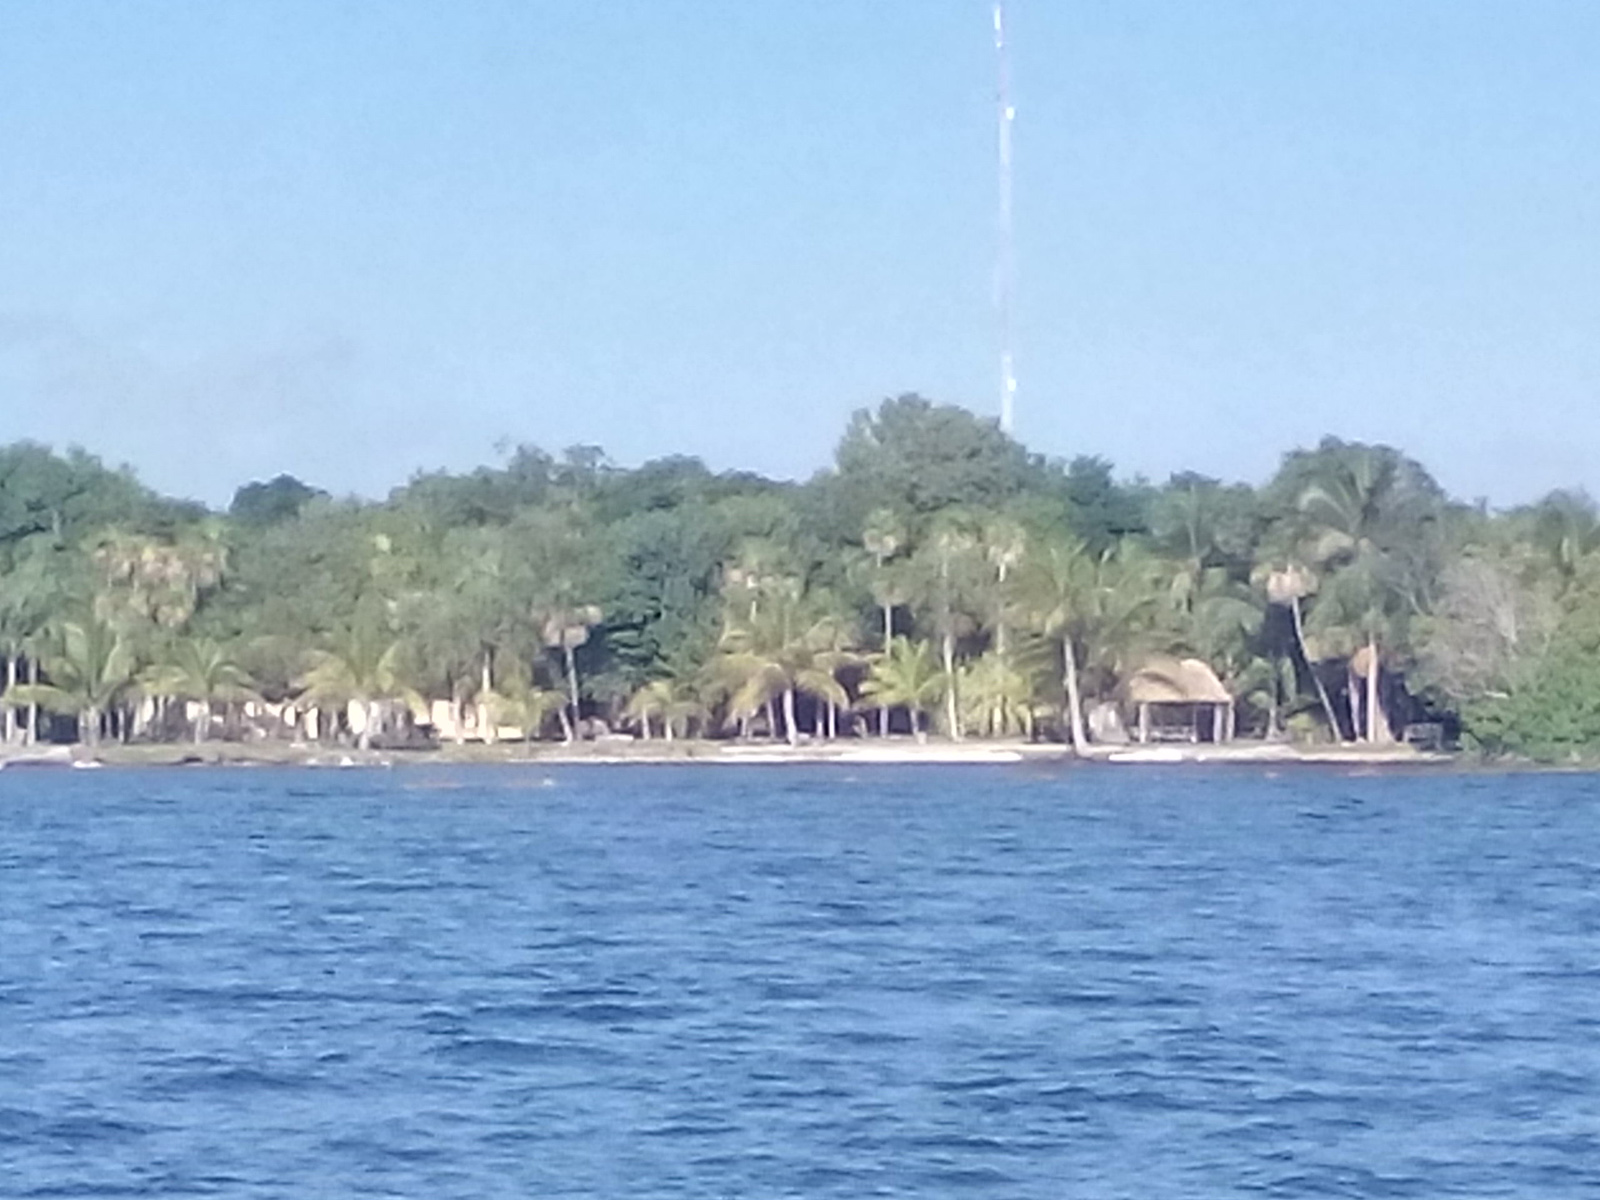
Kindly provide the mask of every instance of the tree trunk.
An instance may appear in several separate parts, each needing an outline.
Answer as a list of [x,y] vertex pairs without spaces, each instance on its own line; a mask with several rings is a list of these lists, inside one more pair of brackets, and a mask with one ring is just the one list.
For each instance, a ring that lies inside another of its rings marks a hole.
[[1370,743],[1376,744],[1390,740],[1386,717],[1382,709],[1380,691],[1380,664],[1378,646],[1375,638],[1369,637],[1368,647],[1369,655],[1369,669],[1366,685],[1367,717],[1367,736]]
[[493,649],[485,647],[481,671],[481,683],[478,704],[478,718],[480,738],[486,744],[492,744],[498,741],[498,731],[490,698],[493,691]]
[[98,746],[99,740],[99,734],[100,714],[98,709],[92,706],[83,711],[80,717],[80,741],[92,748]]
[[195,745],[201,745],[206,741],[212,716],[212,710],[209,700],[201,700],[199,704],[199,712],[195,722],[193,734]]
[[1062,639],[1065,690],[1068,710],[1068,722],[1071,741],[1075,754],[1082,756],[1086,755],[1087,739],[1084,727],[1084,718],[1077,671],[1075,651],[1070,637]]
[[[5,707],[3,737],[5,746],[13,744],[16,740],[18,730],[16,708],[7,702]],[[18,662],[15,654],[6,655],[6,693],[12,692],[17,685]],[[9,694],[6,699],[10,699]]]
[[962,730],[960,725],[954,661],[954,637],[947,630],[942,637],[942,655],[946,684],[946,711],[949,737],[957,741],[962,740]]
[[575,661],[574,649],[570,646],[563,644],[563,650],[566,664],[568,685],[572,716],[572,724],[575,729],[581,719],[578,676]]
[[1291,610],[1298,648],[1311,676],[1330,727],[1330,732],[1336,740],[1343,741],[1343,734],[1334,711],[1333,705],[1314,663],[1310,659],[1305,640],[1302,612],[1298,596],[1292,596],[1291,601]]
[[1347,668],[1346,694],[1347,706],[1350,717],[1353,737],[1359,742],[1366,740],[1364,725],[1361,712],[1360,688],[1354,671]]
[[[892,606],[883,604],[884,634],[883,651],[886,656],[890,653],[892,640]],[[879,712],[879,731],[880,737],[888,738],[889,730],[889,707],[880,705]]]
[[793,687],[788,687],[784,689],[783,705],[786,728],[786,736],[790,746],[798,745],[798,731],[796,721],[795,693]]
[[1279,726],[1279,710],[1281,683],[1281,675],[1278,662],[1273,659],[1272,664],[1271,688],[1269,693],[1268,710],[1267,740],[1271,741],[1276,739]]
[[[1003,615],[997,619],[995,645],[996,654],[1002,668],[1002,685],[994,706],[991,735],[1003,737],[1008,733],[1008,706],[1005,691],[1005,682],[1008,675],[1006,668],[1008,656],[1008,631]],[[1002,596],[1007,577],[1006,567],[1002,564],[998,573],[998,579]]]
[[772,699],[769,697],[764,703],[765,713],[769,729],[769,739],[775,740],[779,737],[776,713]]
[[[25,744],[29,746],[36,744],[38,727],[39,707],[36,703],[31,702],[28,706],[28,717]],[[29,683],[36,686],[39,682],[39,672],[37,659],[30,655],[28,662]]]

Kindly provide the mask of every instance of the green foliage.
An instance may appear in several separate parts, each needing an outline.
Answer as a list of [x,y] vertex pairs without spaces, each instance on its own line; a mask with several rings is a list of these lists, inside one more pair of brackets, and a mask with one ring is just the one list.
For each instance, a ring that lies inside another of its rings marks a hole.
[[1042,477],[1039,464],[1022,446],[1000,431],[997,424],[955,406],[937,405],[911,393],[883,402],[875,412],[857,411],[836,453],[838,487],[846,505],[841,516],[857,531],[875,509],[889,509],[917,523],[950,507],[992,510],[1018,496]]
[[111,471],[93,456],[75,447],[61,456],[34,442],[20,442],[0,447],[0,550],[35,535],[45,534],[70,545],[108,525],[117,524],[136,532],[169,533],[205,515],[201,506],[162,498],[140,484],[129,470]]
[[1571,607],[1546,649],[1523,667],[1508,689],[1471,697],[1461,705],[1462,729],[1471,743],[1490,755],[1514,755],[1545,762],[1591,759],[1600,754],[1600,594],[1589,593]]
[[1124,486],[1113,480],[1111,462],[1096,456],[1079,456],[1070,463],[1061,484],[1061,492],[1067,504],[1068,523],[1073,533],[1095,554],[1105,552],[1127,536],[1145,533],[1148,528],[1148,494],[1144,489]]
[[870,660],[870,673],[860,688],[863,699],[870,704],[887,708],[904,708],[910,712],[914,729],[920,733],[924,730],[925,713],[945,695],[946,681],[927,642],[913,642],[903,637],[892,638],[888,652],[873,655]]
[[[906,394],[854,415],[833,467],[802,485],[712,469],[693,457],[670,457],[623,469],[594,446],[510,449],[497,466],[418,475],[380,502],[332,498],[287,475],[240,487],[226,517],[161,497],[77,449],[60,456],[29,442],[0,448],[0,672],[8,710],[39,702],[79,715],[83,735],[157,736],[132,716],[149,695],[186,700],[204,737],[211,704],[318,703],[343,713],[360,741],[412,710],[454,712],[458,739],[502,720],[535,735],[580,736],[595,719],[655,736],[717,735],[766,721],[773,736],[834,735],[841,713],[867,711],[869,728],[907,711],[920,733],[934,714],[949,735],[1087,737],[1086,717],[1154,653],[1202,658],[1237,698],[1240,726],[1279,735],[1371,736],[1407,720],[1405,681],[1437,709],[1458,710],[1469,737],[1491,752],[1559,757],[1600,745],[1593,723],[1600,581],[1600,518],[1585,494],[1565,491],[1506,515],[1454,505],[1421,466],[1394,449],[1333,439],[1290,453],[1263,489],[1180,472],[1161,486],[1118,479],[1108,461],[1089,455],[1047,462],[974,413]],[[1377,675],[1356,668],[1376,653]]]
[[292,476],[281,474],[266,482],[253,482],[237,489],[229,509],[229,516],[239,523],[247,525],[269,525],[296,518],[309,502],[317,498],[327,499],[327,493],[309,486]]
[[9,704],[36,704],[57,714],[78,715],[80,736],[91,745],[99,741],[101,717],[127,693],[134,681],[137,662],[126,639],[108,623],[93,621],[63,621],[54,637],[43,647],[41,655],[48,682],[23,686],[5,693]]

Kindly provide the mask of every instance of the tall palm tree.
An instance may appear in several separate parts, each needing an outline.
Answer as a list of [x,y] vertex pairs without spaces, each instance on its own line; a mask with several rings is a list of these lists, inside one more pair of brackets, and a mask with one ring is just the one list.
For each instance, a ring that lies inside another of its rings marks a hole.
[[254,681],[227,649],[209,637],[178,638],[169,644],[164,659],[148,668],[141,678],[142,687],[152,695],[188,700],[198,704],[199,712],[193,724],[193,739],[197,745],[206,741],[216,704],[239,702],[257,698]]
[[136,662],[123,635],[106,622],[93,620],[61,623],[55,645],[43,654],[43,667],[48,683],[20,684],[9,694],[14,702],[39,705],[53,712],[78,716],[80,739],[92,747],[99,744],[105,715],[122,699],[134,681]]
[[1342,739],[1341,725],[1335,713],[1330,695],[1320,673],[1318,659],[1313,657],[1307,636],[1304,609],[1304,601],[1317,592],[1318,576],[1306,565],[1290,556],[1285,558],[1267,559],[1257,565],[1253,578],[1262,588],[1268,603],[1288,609],[1296,648],[1307,673],[1311,679],[1331,735],[1336,740]]
[[[907,536],[904,524],[892,509],[880,508],[869,515],[862,537],[863,548],[872,555],[878,576],[883,576],[887,565],[906,544]],[[893,634],[893,604],[882,598],[879,602],[882,611],[883,647],[886,653]]]
[[958,741],[963,737],[956,671],[956,652],[958,640],[976,628],[972,610],[981,608],[984,585],[978,539],[969,520],[960,513],[945,514],[935,525],[920,550],[921,600],[929,615],[939,643],[940,657],[945,679],[945,718],[949,736]]
[[929,643],[900,636],[893,638],[888,651],[871,656],[869,673],[861,688],[863,699],[884,708],[904,707],[910,715],[913,731],[919,740],[926,739],[926,713],[941,700],[946,685],[945,676],[935,661]]
[[[1349,643],[1351,720],[1361,739],[1372,743],[1390,738],[1380,687],[1385,648],[1398,636],[1409,611],[1421,608],[1420,588],[1429,568],[1424,560],[1443,507],[1441,491],[1420,467],[1387,447],[1338,444],[1327,445],[1295,500],[1300,532],[1309,562],[1327,577],[1313,619],[1328,633]],[[1365,677],[1364,720],[1357,720],[1357,676]]]
[[579,679],[576,661],[576,650],[588,642],[592,628],[602,621],[602,610],[596,605],[559,603],[545,607],[540,614],[542,635],[546,646],[559,652],[564,664],[568,698],[561,711],[565,740],[570,743],[575,739],[577,723],[581,720]]
[[501,528],[490,526],[450,530],[430,564],[433,575],[398,604],[398,625],[412,649],[420,685],[449,703],[455,740],[460,745],[466,738],[468,704],[476,704],[477,727],[492,741],[494,725],[488,702],[495,689],[495,655],[530,649],[529,623],[520,590],[507,574],[505,535]]
[[[987,669],[997,682],[1004,679],[1021,678],[1010,668],[1010,620],[1008,583],[1011,574],[1022,561],[1027,545],[1026,533],[1019,523],[1008,517],[999,517],[988,521],[983,530],[984,554],[994,574],[994,586],[988,619],[994,634],[993,649],[998,665]],[[995,702],[995,722],[1001,730],[1009,727],[1008,706],[1013,703],[1013,689],[1009,684],[991,689]]]
[[1078,642],[1087,625],[1094,585],[1094,564],[1082,543],[1074,539],[1059,539],[1031,548],[1016,577],[1015,596],[1020,610],[1033,631],[1059,645],[1069,738],[1076,754],[1088,753],[1078,655]]
[[[870,590],[882,616],[882,652],[888,653],[893,635],[893,614],[896,607],[907,602],[908,592],[902,572],[892,571],[888,564],[907,544],[908,536],[904,523],[892,509],[880,508],[870,514],[863,532],[862,545],[873,558],[874,569],[870,582]],[[879,736],[886,736],[888,731],[888,708],[879,708]]]

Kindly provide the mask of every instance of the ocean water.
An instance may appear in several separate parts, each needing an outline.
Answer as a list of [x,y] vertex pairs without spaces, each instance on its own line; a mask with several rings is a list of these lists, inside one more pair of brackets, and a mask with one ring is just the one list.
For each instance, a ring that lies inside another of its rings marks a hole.
[[1592,1197],[1600,1195],[1600,779],[1576,775],[1464,776],[1123,768],[525,767],[472,769],[0,772],[0,1196],[491,1197],[1130,1197]]

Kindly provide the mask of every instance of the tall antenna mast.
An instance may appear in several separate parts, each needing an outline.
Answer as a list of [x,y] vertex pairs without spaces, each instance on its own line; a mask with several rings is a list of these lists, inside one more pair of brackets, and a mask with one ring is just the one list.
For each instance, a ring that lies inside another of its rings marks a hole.
[[1014,285],[1012,127],[1016,112],[1011,102],[1011,85],[1003,0],[993,0],[994,39],[998,65],[998,228],[995,288],[1000,340],[1001,393],[1000,404],[1000,428],[1008,434],[1013,430],[1016,386],[1012,348],[1012,310]]

